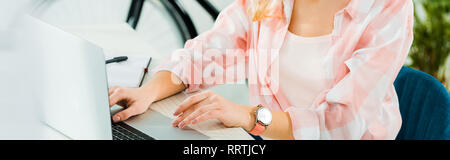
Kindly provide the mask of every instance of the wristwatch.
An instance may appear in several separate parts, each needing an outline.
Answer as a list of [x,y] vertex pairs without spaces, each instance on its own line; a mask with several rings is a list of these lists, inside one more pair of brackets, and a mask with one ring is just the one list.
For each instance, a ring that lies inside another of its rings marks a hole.
[[257,108],[254,113],[256,118],[254,128],[248,133],[250,133],[256,136],[262,134],[265,130],[267,126],[271,123],[272,119],[272,115],[271,111],[267,108],[260,104],[260,105],[257,106]]

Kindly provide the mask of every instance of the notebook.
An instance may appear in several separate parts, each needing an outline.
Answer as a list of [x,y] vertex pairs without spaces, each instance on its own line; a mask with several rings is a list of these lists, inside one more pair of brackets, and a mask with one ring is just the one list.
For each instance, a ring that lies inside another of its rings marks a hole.
[[[189,125],[190,128],[194,129],[203,134],[208,136],[212,140],[254,140],[244,129],[240,128],[228,128],[224,126],[221,122],[215,119],[211,119],[194,125]],[[190,96],[196,93],[187,94],[183,92],[177,94],[157,102],[153,103],[150,107],[151,109],[161,113],[161,114],[172,119],[178,118],[172,114],[176,111],[175,110],[179,107],[179,104],[183,102],[183,100]]]
[[[148,72],[148,67],[151,62],[151,56],[133,55],[127,55],[128,59],[125,61],[116,63],[112,63],[106,64],[107,75],[108,79],[108,85],[110,88],[114,86],[120,86],[130,88],[137,88],[141,86],[143,82],[145,74]],[[105,60],[111,59],[118,56],[116,55],[105,55]]]

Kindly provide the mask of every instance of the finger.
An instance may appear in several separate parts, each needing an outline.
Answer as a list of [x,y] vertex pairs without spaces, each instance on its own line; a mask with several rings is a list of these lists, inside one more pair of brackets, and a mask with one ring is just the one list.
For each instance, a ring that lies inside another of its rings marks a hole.
[[216,106],[218,105],[213,104],[210,104],[200,107],[196,110],[190,114],[181,121],[178,126],[180,128],[184,128],[186,126],[191,124],[193,120],[204,113],[219,109],[220,108]]
[[208,112],[206,112],[204,113],[195,118],[192,122],[192,124],[197,124],[204,121],[211,119],[219,119],[220,113],[220,111],[218,110],[212,110]]
[[113,116],[113,120],[115,123],[119,122],[124,121],[135,115],[140,114],[135,108],[131,107],[128,108],[118,113]]
[[197,108],[197,105],[193,106],[195,107],[192,107],[184,112],[180,115],[172,122],[172,126],[175,127],[177,127],[181,121],[185,119],[185,117],[189,116],[191,113],[195,111],[195,108]]
[[118,86],[114,86],[108,90],[108,95],[110,95],[118,88],[120,88]]
[[178,118],[176,119],[172,122],[172,126],[177,127],[179,123],[183,120],[193,112],[196,110],[197,110],[198,107],[203,106],[208,104],[210,103],[206,101],[202,101],[200,102],[195,104],[191,107],[190,107],[183,112],[179,114],[178,113]]
[[211,91],[206,91],[208,92],[203,92],[192,96],[186,99],[181,103],[179,107],[174,113],[175,116],[178,115],[186,110],[193,105],[202,101],[208,98],[212,93]]
[[126,99],[126,94],[122,93],[124,92],[123,90],[125,89],[121,88],[116,88],[118,89],[115,89],[109,97],[109,101],[110,107],[111,107],[116,104],[125,99]]

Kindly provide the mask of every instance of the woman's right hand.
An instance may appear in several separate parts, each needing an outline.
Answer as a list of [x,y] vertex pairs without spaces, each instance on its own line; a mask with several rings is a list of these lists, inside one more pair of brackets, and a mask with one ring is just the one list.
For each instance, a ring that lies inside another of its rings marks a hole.
[[144,113],[154,101],[154,100],[151,95],[146,94],[146,93],[143,88],[127,88],[116,86],[109,89],[109,101],[110,107],[114,106],[116,104],[121,106],[125,108],[125,109],[115,114],[112,118],[114,122],[117,122],[124,121],[133,116]]

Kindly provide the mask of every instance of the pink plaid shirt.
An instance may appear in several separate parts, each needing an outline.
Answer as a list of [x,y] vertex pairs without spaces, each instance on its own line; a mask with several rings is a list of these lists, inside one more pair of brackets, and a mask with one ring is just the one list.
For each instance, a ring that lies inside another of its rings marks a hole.
[[[153,71],[168,70],[174,73],[188,86],[187,91],[192,92],[219,84],[234,82],[247,78],[249,82],[250,100],[251,105],[263,104],[272,110],[288,112],[292,123],[293,134],[296,139],[395,139],[401,125],[401,119],[397,97],[393,83],[408,54],[413,38],[413,4],[411,0],[351,0],[349,4],[335,15],[335,28],[332,34],[332,45],[324,59],[326,63],[327,77],[324,81],[328,82],[326,89],[316,96],[313,105],[306,107],[297,107],[292,105],[277,85],[278,81],[276,67],[271,65],[278,55],[288,29],[294,0],[273,0],[271,5],[272,11],[267,14],[273,18],[267,18],[261,21],[252,21],[250,13],[251,0],[237,0],[232,4],[222,11],[212,29],[187,42],[184,49],[177,50],[164,62]],[[297,84],[288,84],[294,88]]]

